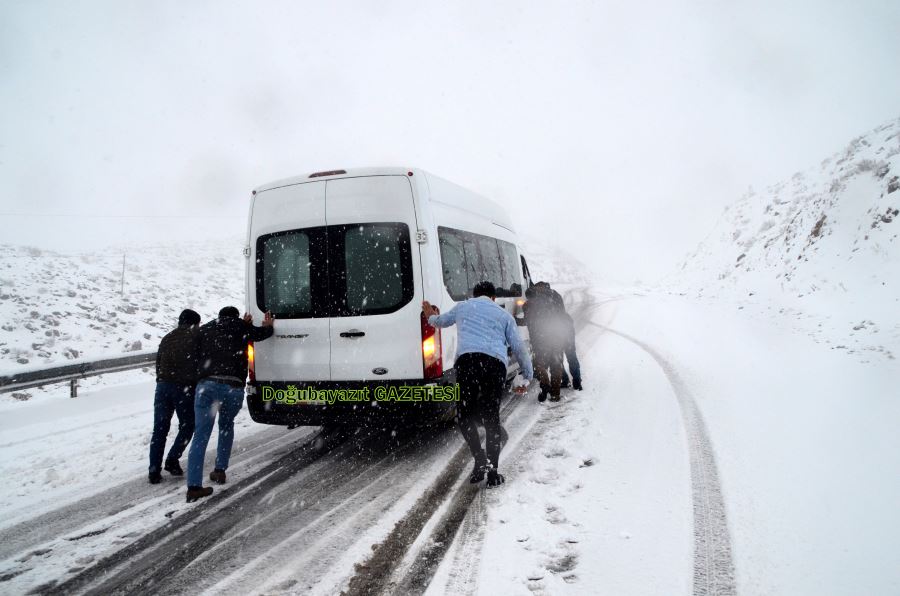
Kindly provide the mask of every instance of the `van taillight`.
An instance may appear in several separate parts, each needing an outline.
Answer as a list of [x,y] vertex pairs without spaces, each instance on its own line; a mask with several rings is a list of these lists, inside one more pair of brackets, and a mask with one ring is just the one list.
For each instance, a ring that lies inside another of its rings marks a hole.
[[425,315],[421,313],[422,352],[423,362],[424,378],[429,379],[440,378],[443,372],[442,365],[440,334],[440,329],[429,324]]
[[255,356],[253,342],[248,343],[247,351],[248,363],[248,368],[249,378],[250,382],[255,382]]

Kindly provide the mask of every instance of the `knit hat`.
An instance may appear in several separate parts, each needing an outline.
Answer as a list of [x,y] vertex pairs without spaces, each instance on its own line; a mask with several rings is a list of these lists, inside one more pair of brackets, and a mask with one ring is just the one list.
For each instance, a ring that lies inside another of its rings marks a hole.
[[232,306],[228,306],[222,308],[219,312],[219,318],[224,318],[229,317],[240,318],[240,311],[236,307]]
[[201,317],[198,313],[193,310],[189,309],[185,309],[180,313],[178,320],[178,326],[187,325],[198,325],[201,321]]

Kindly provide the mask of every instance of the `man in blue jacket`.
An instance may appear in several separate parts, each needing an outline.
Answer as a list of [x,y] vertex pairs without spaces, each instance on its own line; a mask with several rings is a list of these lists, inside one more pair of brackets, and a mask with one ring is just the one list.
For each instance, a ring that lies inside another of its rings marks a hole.
[[[520,366],[522,378],[527,382],[533,378],[531,358],[519,334],[515,320],[503,307],[495,303],[496,291],[492,282],[482,281],[473,288],[473,297],[456,305],[447,313],[439,314],[438,309],[427,301],[423,301],[423,311],[430,325],[443,328],[456,324],[458,328],[458,349],[455,364],[457,380],[460,388],[460,400],[457,406],[457,424],[475,459],[475,466],[469,481],[479,483],[487,475],[487,486],[492,487],[502,484],[505,479],[498,471],[499,455],[501,448],[501,428],[499,414],[499,406],[506,379],[507,347],[511,348]],[[484,427],[486,436],[486,450],[482,448],[477,426],[479,420]],[[517,392],[524,393],[525,386],[515,388]]]

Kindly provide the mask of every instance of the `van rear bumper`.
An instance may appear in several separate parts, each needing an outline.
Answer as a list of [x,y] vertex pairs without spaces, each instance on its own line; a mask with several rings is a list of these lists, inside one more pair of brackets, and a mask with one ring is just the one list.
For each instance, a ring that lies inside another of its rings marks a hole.
[[296,426],[334,424],[361,425],[373,422],[419,423],[453,415],[459,393],[455,381],[455,370],[449,370],[439,379],[420,379],[377,381],[270,382],[259,380],[249,383],[247,389],[247,403],[252,419],[258,423]]

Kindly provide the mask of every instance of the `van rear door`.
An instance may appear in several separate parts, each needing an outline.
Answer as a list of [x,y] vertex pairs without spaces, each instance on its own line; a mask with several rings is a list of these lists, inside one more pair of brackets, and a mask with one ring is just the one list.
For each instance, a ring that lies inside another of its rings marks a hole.
[[422,379],[423,375],[422,344],[420,315],[422,298],[420,254],[416,240],[417,222],[411,184],[407,177],[394,175],[350,178],[328,180],[326,188],[326,216],[328,235],[329,274],[332,315],[330,322],[331,352],[331,376],[333,381],[354,380]]
[[270,310],[275,317],[275,336],[255,345],[255,375],[261,381],[330,381],[330,332],[327,305],[327,236],[325,214],[326,183],[321,181],[292,185],[263,191],[255,195],[251,220],[251,252],[249,300],[255,324],[259,324],[265,311]]

